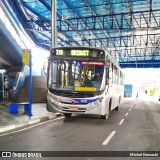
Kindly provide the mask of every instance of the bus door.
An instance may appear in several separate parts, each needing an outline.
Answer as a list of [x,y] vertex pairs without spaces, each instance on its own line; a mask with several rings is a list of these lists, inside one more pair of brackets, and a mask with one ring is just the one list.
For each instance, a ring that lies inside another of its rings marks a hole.
[[3,73],[0,73],[0,100],[4,99],[3,98]]

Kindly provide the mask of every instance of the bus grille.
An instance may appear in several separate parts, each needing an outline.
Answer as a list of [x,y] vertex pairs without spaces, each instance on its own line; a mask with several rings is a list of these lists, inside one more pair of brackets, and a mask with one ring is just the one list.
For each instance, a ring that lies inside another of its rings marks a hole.
[[63,92],[65,91],[62,92],[58,91],[58,92],[52,89],[49,89],[50,92],[58,96],[66,97],[75,98],[81,98],[94,97],[95,96],[94,93],[88,93],[84,92],[86,93],[82,92],[83,93],[77,92]]
[[[85,105],[89,103],[87,103],[74,103],[74,105]],[[73,103],[71,102],[64,102],[60,101],[60,103],[67,104],[72,104],[73,106]]]
[[78,110],[77,111],[71,110],[70,111],[68,107],[61,107],[63,111],[70,112],[85,112],[86,110],[86,108],[78,108]]

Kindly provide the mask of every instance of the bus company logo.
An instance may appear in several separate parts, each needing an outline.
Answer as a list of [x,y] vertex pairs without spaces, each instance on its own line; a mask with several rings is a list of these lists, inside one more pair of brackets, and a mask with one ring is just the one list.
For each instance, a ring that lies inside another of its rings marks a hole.
[[12,157],[12,156],[11,152],[2,152],[2,157]]
[[74,100],[70,99],[64,99],[60,101],[63,103],[76,104],[78,103]]
[[71,100],[72,102],[72,104],[78,104],[79,102],[77,100],[73,99]]

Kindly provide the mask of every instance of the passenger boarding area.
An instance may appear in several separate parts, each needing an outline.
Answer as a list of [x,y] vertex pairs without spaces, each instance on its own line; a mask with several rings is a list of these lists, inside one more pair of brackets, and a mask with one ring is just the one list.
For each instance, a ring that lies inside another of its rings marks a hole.
[[[96,120],[103,124],[105,120],[101,120],[100,116],[92,115],[81,115],[73,114],[71,118],[69,119],[64,117],[63,114],[57,113],[59,114],[52,113],[47,111],[46,108],[46,103],[37,103],[33,104],[33,115],[32,117],[28,117],[26,112],[25,111],[23,106],[18,107],[18,113],[11,113],[10,110],[10,106],[11,102],[7,101],[4,101],[0,103],[0,111],[1,109],[0,118],[0,134],[2,134],[5,132],[12,132],[13,129],[19,129],[19,127],[26,127],[35,123],[46,121],[50,119],[54,119],[61,117],[65,121],[69,121],[74,123],[75,120],[82,121],[86,118],[85,122],[88,119],[95,121]],[[137,112],[141,112],[137,114],[140,114],[144,110],[145,105],[148,105],[147,110],[151,110],[152,113],[153,115],[154,111],[153,112],[152,109],[154,110],[156,108],[157,112],[159,112],[160,108],[160,102],[150,99],[148,97],[142,98],[123,98],[122,102],[121,102],[119,111],[118,112],[114,111],[112,111],[106,123],[110,122],[110,121],[114,120],[113,116],[117,117],[115,116],[122,117],[121,121],[119,124],[120,126],[124,120],[125,117],[127,117],[130,111],[133,107],[134,106],[138,105],[136,113]],[[123,117],[121,113],[124,109],[126,112]],[[126,109],[126,105],[128,109],[128,111]]]
[[[153,150],[154,152],[159,151],[159,143],[160,139],[159,134],[159,120],[160,103],[151,100],[147,100],[132,98],[124,98],[121,103],[119,111],[113,111],[110,115],[107,121],[102,119],[98,116],[88,115],[74,115],[70,118],[66,118],[62,115],[54,115],[46,112],[44,105],[40,104],[34,105],[34,111],[33,109],[34,118],[29,119],[22,111],[22,109],[18,115],[13,115],[9,114],[7,105],[1,105],[0,137],[0,141],[5,143],[0,146],[0,150],[6,150],[10,151],[16,145],[16,150],[21,150],[28,151],[28,146],[32,145],[32,150],[36,150],[37,145],[38,147],[37,151],[41,151],[45,150],[50,151],[50,147],[54,151],[71,151],[71,158],[66,155],[70,153],[64,153],[66,159],[75,159],[76,154],[77,153],[73,151],[85,151],[84,154],[87,160],[88,155],[86,151],[91,151],[90,155],[97,158],[97,154],[105,157],[106,152],[101,155],[98,151],[134,151],[144,151]],[[114,154],[111,159],[117,159]],[[58,159],[53,155],[52,159]],[[123,155],[123,153],[115,152],[120,154]],[[61,155],[56,154],[59,158]],[[141,157],[137,157],[137,159],[141,159]],[[134,159],[131,157],[127,159]],[[118,159],[124,159],[119,157]],[[48,130],[51,132],[46,132]],[[39,143],[43,141],[44,143]],[[92,151],[97,151],[95,153]]]

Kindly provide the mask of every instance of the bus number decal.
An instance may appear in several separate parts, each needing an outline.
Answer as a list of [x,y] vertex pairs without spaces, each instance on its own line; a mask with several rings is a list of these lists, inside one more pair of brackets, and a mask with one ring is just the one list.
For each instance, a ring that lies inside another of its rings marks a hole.
[[87,100],[81,100],[81,103],[87,103]]

